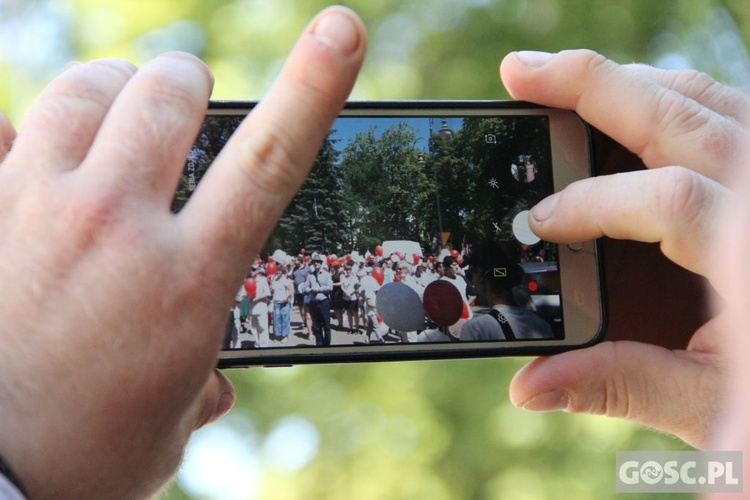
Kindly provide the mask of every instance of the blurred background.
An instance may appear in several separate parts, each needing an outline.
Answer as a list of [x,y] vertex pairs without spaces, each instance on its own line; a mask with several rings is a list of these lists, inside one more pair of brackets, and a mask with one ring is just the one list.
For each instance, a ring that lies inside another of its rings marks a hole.
[[[528,358],[466,361],[397,363],[240,370],[228,373],[238,391],[238,405],[226,419],[195,434],[182,469],[164,498],[277,499],[527,499],[550,498],[598,499],[615,497],[615,453],[621,450],[687,449],[679,440],[604,417],[560,414],[531,414],[509,404],[506,390],[513,375]],[[750,88],[750,3],[745,0],[622,0],[614,3],[590,0],[344,0],[362,16],[370,32],[370,51],[352,99],[508,99],[498,80],[498,63],[509,50],[528,49],[551,51],[584,47],[594,49],[621,63],[640,61],[666,68],[695,68],[737,87]],[[215,99],[260,99],[272,83],[301,28],[328,2],[311,0],[0,0],[0,107],[16,125],[41,88],[71,62],[103,57],[122,57],[139,64],[165,50],[184,50],[198,55],[208,63],[216,75]]]

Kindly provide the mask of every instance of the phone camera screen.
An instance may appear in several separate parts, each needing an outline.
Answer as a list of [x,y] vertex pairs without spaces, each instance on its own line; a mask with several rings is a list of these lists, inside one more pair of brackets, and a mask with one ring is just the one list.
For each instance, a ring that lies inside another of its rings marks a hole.
[[[557,245],[540,240],[528,227],[528,210],[554,191],[549,121],[546,115],[448,116],[340,116],[321,147],[310,174],[284,214],[260,255],[248,257],[246,278],[236,295],[235,305],[228,311],[224,349],[281,349],[299,347],[504,341],[564,338]],[[173,204],[173,211],[179,211],[243,118],[235,115],[209,115],[189,155]]]

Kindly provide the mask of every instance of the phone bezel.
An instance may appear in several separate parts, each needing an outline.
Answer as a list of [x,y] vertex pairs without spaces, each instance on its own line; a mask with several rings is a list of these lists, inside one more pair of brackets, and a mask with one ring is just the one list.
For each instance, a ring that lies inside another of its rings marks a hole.
[[[589,346],[601,340],[606,324],[603,272],[600,241],[581,242],[575,246],[559,245],[560,272],[565,339],[545,340],[540,339],[493,342],[360,345],[341,345],[326,347],[289,347],[223,350],[219,352],[218,368],[363,362],[479,358],[513,356],[546,355]],[[549,119],[554,185],[556,192],[571,183],[594,174],[593,154],[590,127],[573,112],[540,106],[520,101],[348,101],[339,116],[421,116],[439,118],[469,115],[548,115]],[[249,113],[258,101],[211,101],[208,115],[240,115]]]

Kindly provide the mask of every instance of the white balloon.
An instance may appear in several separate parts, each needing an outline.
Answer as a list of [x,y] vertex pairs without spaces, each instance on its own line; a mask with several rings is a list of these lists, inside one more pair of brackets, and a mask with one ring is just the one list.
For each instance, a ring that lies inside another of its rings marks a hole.
[[394,330],[405,332],[416,331],[423,329],[425,320],[424,308],[417,292],[405,284],[398,282],[394,282],[385,285],[378,290],[376,309],[384,323]]

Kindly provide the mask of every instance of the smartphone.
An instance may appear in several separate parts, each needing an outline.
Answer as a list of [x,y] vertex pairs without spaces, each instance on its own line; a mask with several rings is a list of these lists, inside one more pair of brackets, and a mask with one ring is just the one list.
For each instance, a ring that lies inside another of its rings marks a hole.
[[[259,256],[248,256],[247,277],[237,291],[234,307],[228,309],[224,344],[217,363],[220,368],[325,363],[436,359],[549,354],[591,345],[601,339],[605,321],[600,250],[597,240],[560,245],[540,240],[528,227],[528,212],[537,202],[574,181],[593,175],[591,130],[575,113],[518,102],[455,101],[347,102],[322,145],[309,176],[285,212]],[[172,206],[179,211],[232,133],[256,103],[249,102],[213,102],[189,156]]]

